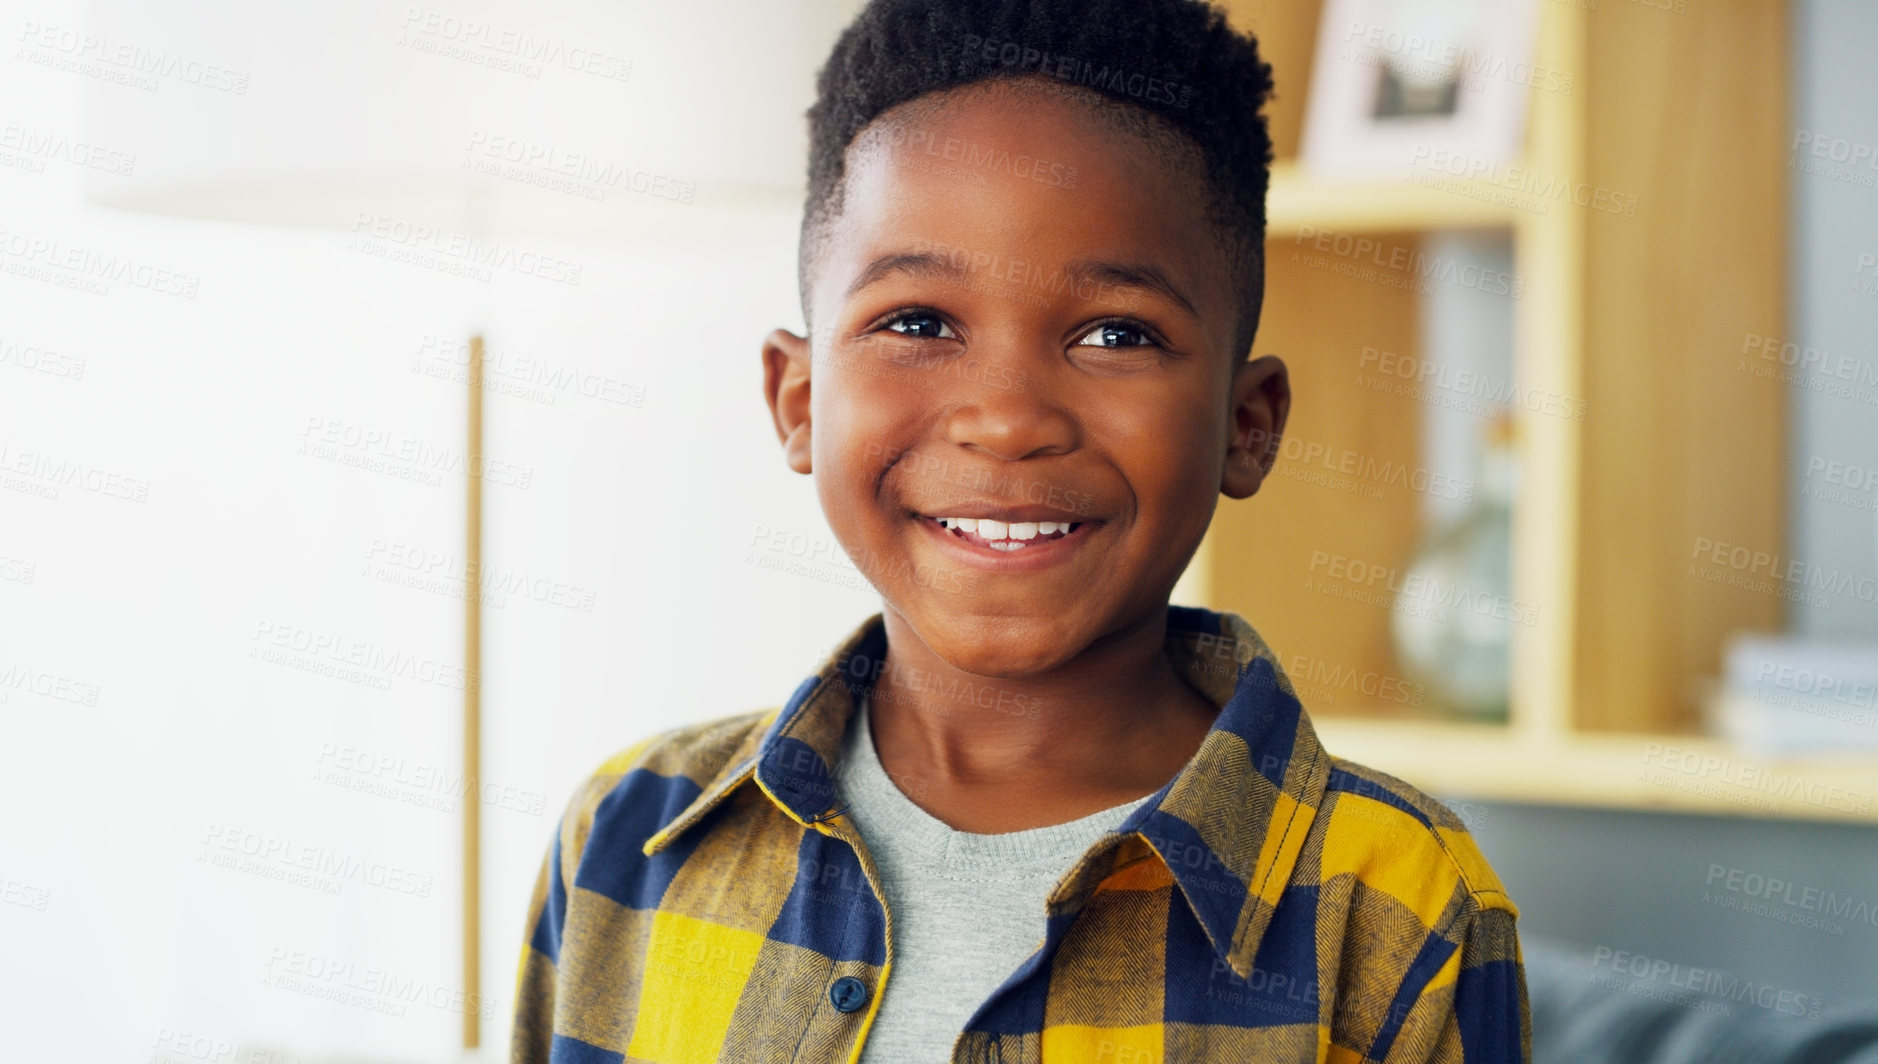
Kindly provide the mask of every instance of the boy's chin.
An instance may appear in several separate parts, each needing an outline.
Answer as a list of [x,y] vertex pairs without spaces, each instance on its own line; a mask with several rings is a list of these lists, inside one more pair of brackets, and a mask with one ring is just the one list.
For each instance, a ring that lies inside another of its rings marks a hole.
[[1084,650],[1090,636],[1068,618],[1044,615],[1031,617],[982,617],[962,616],[909,618],[926,647],[952,667],[977,676],[1017,680],[1043,675],[1069,662]]

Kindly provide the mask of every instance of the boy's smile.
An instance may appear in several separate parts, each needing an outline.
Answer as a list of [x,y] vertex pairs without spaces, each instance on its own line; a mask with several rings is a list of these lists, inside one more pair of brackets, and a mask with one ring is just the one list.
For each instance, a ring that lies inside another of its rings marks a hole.
[[[842,213],[811,287],[813,470],[831,529],[892,607],[949,662],[982,675],[1018,676],[1057,666],[1118,627],[1159,612],[1210,522],[1226,469],[1238,308],[1193,159],[1172,159],[1088,104],[1046,82],[949,93],[940,107],[923,100],[885,116],[850,147]],[[987,531],[940,527],[940,518],[993,519]],[[1041,521],[1071,530],[1042,533]]]
[[1146,138],[1046,79],[1027,78],[921,98],[878,119],[848,150],[843,203],[808,290],[811,340],[778,330],[765,346],[766,388],[791,467],[812,473],[833,533],[883,597],[893,657],[1062,698],[1083,691],[1097,702],[1162,697],[1184,685],[1159,661],[1169,592],[1201,541],[1221,492],[1241,498],[1256,490],[1289,401],[1278,360],[1241,361],[1232,347],[1242,311],[1212,222],[1196,149]]

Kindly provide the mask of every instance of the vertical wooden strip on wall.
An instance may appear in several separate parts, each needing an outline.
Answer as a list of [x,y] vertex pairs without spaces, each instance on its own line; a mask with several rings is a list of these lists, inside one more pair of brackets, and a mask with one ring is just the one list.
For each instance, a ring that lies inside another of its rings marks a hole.
[[466,1050],[480,1047],[480,1010],[475,1003],[481,1000],[480,965],[480,724],[480,646],[483,426],[483,337],[474,335],[470,341],[470,363],[468,369],[468,418],[466,470],[466,587],[464,623],[466,677],[462,721],[463,754],[462,773],[468,788],[463,796],[462,851],[463,908],[461,937],[463,944],[463,989],[472,1005],[463,1012],[462,1039]]
[[[1524,197],[1515,226],[1515,272],[1526,284],[1514,321],[1514,378],[1526,400],[1517,410],[1519,478],[1513,525],[1513,598],[1534,608],[1534,624],[1515,628],[1512,667],[1512,725],[1526,741],[1555,742],[1572,728],[1577,702],[1578,517],[1581,506],[1584,397],[1584,228],[1576,209],[1560,209],[1538,197]],[[1583,179],[1586,112],[1582,83],[1589,11],[1573,4],[1548,2],[1542,7],[1533,64],[1551,75],[1534,77],[1547,89],[1528,92],[1528,121],[1521,170],[1502,169],[1500,180],[1518,182],[1515,173],[1552,175],[1553,181]]]
[[[1774,0],[1730,0],[1725,4],[1605,3],[1589,15],[1585,78],[1587,203],[1554,206],[1580,215],[1586,234],[1584,329],[1586,392],[1577,645],[1578,725],[1589,728],[1674,730],[1694,724],[1696,680],[1719,669],[1719,651],[1731,630],[1780,628],[1786,612],[1778,594],[1709,580],[1710,573],[1779,584],[1766,573],[1741,572],[1697,558],[1702,543],[1726,543],[1784,558],[1786,388],[1741,354],[1750,335],[1785,337],[1788,97],[1788,43],[1784,4]],[[1616,197],[1636,197],[1635,215],[1611,209]]]

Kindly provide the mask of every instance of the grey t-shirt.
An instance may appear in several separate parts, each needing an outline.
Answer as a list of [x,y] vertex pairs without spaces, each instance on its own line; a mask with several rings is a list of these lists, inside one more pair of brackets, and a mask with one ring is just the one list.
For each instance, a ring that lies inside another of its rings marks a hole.
[[845,734],[837,791],[880,870],[892,923],[892,965],[859,1064],[946,1064],[953,1044],[973,1012],[1045,939],[1046,899],[1058,880],[1101,835],[1115,827],[1150,795],[1065,823],[1009,833],[981,834],[956,831],[915,804],[883,769],[868,727],[867,699],[863,697]]

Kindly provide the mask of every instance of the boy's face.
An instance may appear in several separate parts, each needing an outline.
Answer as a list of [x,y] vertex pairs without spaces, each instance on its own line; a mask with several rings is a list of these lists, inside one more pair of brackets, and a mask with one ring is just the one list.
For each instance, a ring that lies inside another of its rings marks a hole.
[[[978,675],[1020,677],[1050,670],[1111,635],[1156,619],[1207,528],[1219,493],[1242,498],[1257,490],[1288,404],[1283,365],[1271,358],[1239,363],[1231,349],[1239,308],[1196,172],[1073,96],[1020,83],[1014,91],[954,93],[946,106],[858,139],[848,153],[845,201],[809,287],[811,341],[778,329],[765,346],[766,390],[791,467],[814,475],[826,519],[851,558],[925,644],[953,666]],[[957,517],[1073,523],[1070,531],[999,550],[937,521]]]

